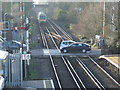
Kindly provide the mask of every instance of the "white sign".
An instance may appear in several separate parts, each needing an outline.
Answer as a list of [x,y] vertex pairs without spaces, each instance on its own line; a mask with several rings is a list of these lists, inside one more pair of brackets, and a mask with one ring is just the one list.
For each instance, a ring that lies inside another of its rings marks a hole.
[[95,39],[98,40],[100,40],[101,36],[99,35],[95,35]]
[[27,60],[31,59],[31,54],[22,54],[22,60]]

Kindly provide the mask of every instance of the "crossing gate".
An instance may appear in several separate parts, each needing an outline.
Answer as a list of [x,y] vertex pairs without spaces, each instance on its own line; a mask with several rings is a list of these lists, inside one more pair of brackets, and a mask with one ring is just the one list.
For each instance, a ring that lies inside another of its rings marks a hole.
[[18,53],[14,52],[13,54],[9,54],[8,57],[8,63],[6,63],[7,65],[6,64],[7,68],[7,72],[8,70],[6,81],[6,87],[14,87],[21,86],[23,78],[22,80],[22,64],[21,53]]

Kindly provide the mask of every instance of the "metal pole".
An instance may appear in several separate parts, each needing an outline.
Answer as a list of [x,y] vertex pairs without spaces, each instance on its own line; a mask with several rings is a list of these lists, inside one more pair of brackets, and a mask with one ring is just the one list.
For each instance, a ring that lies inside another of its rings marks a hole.
[[[20,20],[21,18],[21,28],[23,25],[23,17],[21,13]],[[23,43],[23,34],[22,29],[20,35],[21,33],[20,37],[21,35],[21,43]],[[22,2],[20,2],[20,12],[22,13]]]
[[22,87],[23,76],[23,72],[22,63],[22,48],[20,48],[20,56],[21,54],[20,59],[20,83]]
[[[6,20],[5,16],[6,18],[7,13],[4,13],[4,26],[5,28],[5,24],[6,22],[5,19]],[[5,30],[3,31],[4,35],[4,40],[6,40],[6,34]]]
[[114,19],[115,15],[114,14],[114,5],[112,8],[112,31],[116,30],[115,29],[114,23]]
[[8,77],[8,86],[10,86],[11,80],[11,71],[10,73],[11,69],[11,68],[10,64],[11,66],[10,59],[10,53],[8,56],[8,70],[9,68],[8,72],[9,70]]
[[[26,34],[26,35],[27,41],[26,39],[27,49],[27,53],[29,50],[29,31],[27,29]],[[26,24],[29,24],[29,20],[26,16]]]
[[29,50],[29,31],[27,29],[26,33],[27,39],[27,53]]
[[[27,74],[26,65],[27,61],[25,59],[24,64],[24,73],[26,79]],[[25,17],[24,11],[25,11],[24,3],[22,3],[23,13],[23,17]],[[24,38],[25,39],[25,36],[23,36]],[[26,33],[28,32],[23,32]],[[24,40],[24,41],[25,41],[26,40]]]
[[[11,15],[13,15],[13,11],[12,7],[13,5],[13,1],[11,0]],[[13,18],[11,21],[11,27],[13,27]]]
[[[26,39],[27,51],[28,52],[29,52],[29,30],[27,30],[26,33]],[[26,75],[27,79],[29,75],[29,68],[28,67],[29,63],[29,59],[27,57],[27,59],[26,72],[27,72]],[[29,20],[27,16],[26,19],[26,24],[29,24]],[[28,53],[27,53],[27,54],[28,54]]]
[[105,35],[105,0],[103,3],[103,39]]
[[105,0],[104,0],[103,5],[103,31],[102,35],[103,39],[102,37],[102,44],[103,42],[101,49],[101,54],[104,54],[105,50],[105,46],[104,48],[105,44],[104,46],[105,42],[104,44],[105,38]]

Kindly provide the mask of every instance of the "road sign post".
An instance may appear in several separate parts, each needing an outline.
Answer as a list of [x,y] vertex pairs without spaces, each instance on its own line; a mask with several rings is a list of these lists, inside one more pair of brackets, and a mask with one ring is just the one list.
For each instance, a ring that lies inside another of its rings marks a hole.
[[21,71],[20,79],[21,85],[22,87],[23,75],[23,71],[22,67],[23,69],[22,64],[22,48],[20,48],[21,59],[20,62],[20,73]]

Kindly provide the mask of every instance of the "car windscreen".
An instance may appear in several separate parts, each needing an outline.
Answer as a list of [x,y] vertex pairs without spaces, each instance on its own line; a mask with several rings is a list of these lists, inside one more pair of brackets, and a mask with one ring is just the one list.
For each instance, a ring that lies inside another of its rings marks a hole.
[[64,45],[69,45],[73,43],[74,42],[63,42]]

